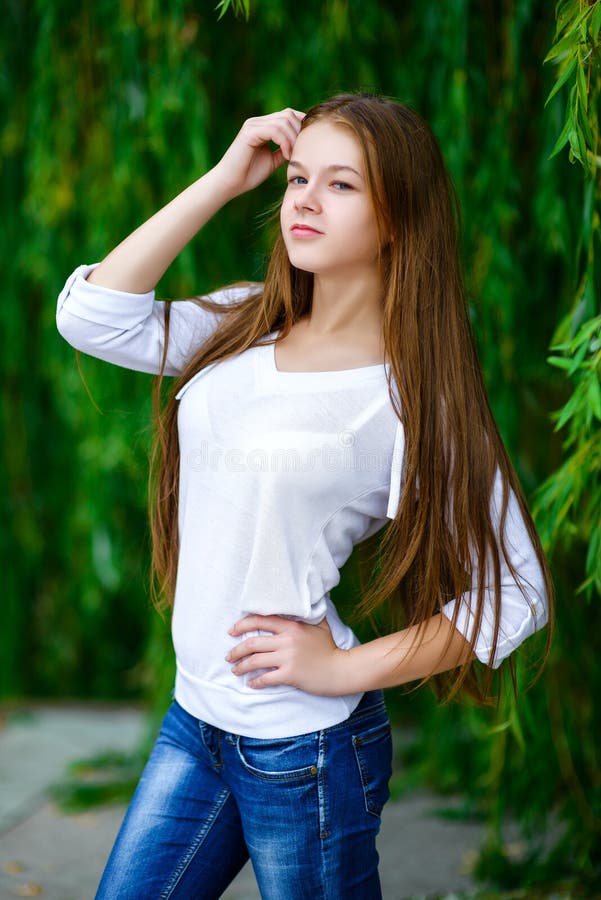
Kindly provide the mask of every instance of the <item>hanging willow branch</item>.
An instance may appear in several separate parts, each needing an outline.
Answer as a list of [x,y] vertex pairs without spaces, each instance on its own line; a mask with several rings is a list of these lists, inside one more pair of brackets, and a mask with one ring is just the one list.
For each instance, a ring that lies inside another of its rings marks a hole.
[[578,0],[560,0],[556,8],[557,25],[554,44],[543,62],[557,61],[559,66],[556,82],[546,101],[546,106],[563,87],[572,82],[567,103],[564,125],[551,154],[555,156],[568,142],[570,147],[570,161],[578,160],[589,174],[594,176],[599,159],[597,152],[598,124],[597,102],[598,98],[599,38],[601,28],[601,3]]
[[585,3],[580,0],[563,0],[557,6],[557,26],[554,43],[545,60],[559,62],[556,82],[547,99],[547,104],[571,81],[563,128],[550,156],[556,155],[568,143],[570,161],[581,163],[585,176],[580,237],[576,251],[577,287],[571,311],[562,319],[555,333],[548,362],[565,372],[571,386],[571,393],[565,405],[555,414],[556,430],[564,433],[564,463],[540,486],[535,511],[542,538],[548,549],[560,544],[568,548],[576,538],[587,546],[584,578],[579,588],[590,601],[595,591],[601,595],[601,429],[601,320],[599,304],[601,284],[599,259],[601,191],[597,175],[599,160],[599,103],[601,95],[601,60],[599,42],[601,27],[601,2]]

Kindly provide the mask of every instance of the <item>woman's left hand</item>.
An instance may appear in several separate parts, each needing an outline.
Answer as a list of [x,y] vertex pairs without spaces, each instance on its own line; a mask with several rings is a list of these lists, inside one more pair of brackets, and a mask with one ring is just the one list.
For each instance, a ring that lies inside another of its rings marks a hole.
[[351,692],[344,686],[344,667],[347,651],[337,647],[333,639],[329,625],[325,617],[317,626],[277,616],[249,615],[238,621],[228,633],[235,636],[254,630],[273,632],[267,635],[249,637],[237,644],[226,656],[227,661],[234,664],[233,673],[238,676],[264,668],[272,669],[257,676],[247,683],[256,688],[285,684],[298,688],[310,693],[326,696],[336,696]]

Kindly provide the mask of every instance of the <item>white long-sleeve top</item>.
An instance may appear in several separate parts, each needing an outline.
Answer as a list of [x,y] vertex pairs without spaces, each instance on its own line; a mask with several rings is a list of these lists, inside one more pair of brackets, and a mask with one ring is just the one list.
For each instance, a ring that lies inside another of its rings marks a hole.
[[[277,614],[316,624],[326,616],[336,644],[346,649],[359,643],[350,628],[341,621],[329,595],[355,545],[378,531],[397,513],[404,449],[404,431],[389,399],[385,364],[326,372],[288,372],[277,369],[273,345],[260,344],[229,359],[210,364],[189,380],[177,394],[180,453],[179,512],[179,555],[172,627],[177,669],[174,697],[194,716],[230,732],[261,738],[285,737],[336,725],[351,714],[362,694],[325,698],[283,685],[258,690],[248,687],[249,676],[235,676],[224,658],[236,639],[226,633],[235,621],[248,613]],[[81,265],[69,276],[57,300],[57,328],[73,347],[113,364],[153,374],[159,373],[164,341],[164,302],[155,300],[155,293],[133,294],[94,285],[85,279],[98,264]],[[505,535],[513,564],[532,604],[532,609],[506,566],[502,570],[501,628],[495,656],[491,658],[494,618],[491,598],[474,649],[479,660],[495,668],[527,637],[547,623],[548,608],[541,571],[515,498],[511,493]],[[192,301],[171,302],[170,333],[165,373],[176,376],[216,326],[221,314],[208,312]],[[461,604],[456,626],[469,640],[475,623],[468,593],[445,604],[441,611],[450,618],[457,603]],[[245,287],[214,292],[210,297],[225,304],[245,295]],[[497,522],[501,484],[498,480],[491,503]]]

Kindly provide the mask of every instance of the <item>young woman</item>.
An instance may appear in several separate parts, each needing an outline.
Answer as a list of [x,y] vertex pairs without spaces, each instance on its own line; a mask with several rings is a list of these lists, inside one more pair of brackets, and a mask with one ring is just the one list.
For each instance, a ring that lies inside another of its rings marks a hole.
[[[451,695],[461,687],[486,701],[495,669],[532,633],[552,620],[552,587],[544,556],[519,485],[490,412],[469,326],[458,260],[454,193],[433,134],[417,113],[394,101],[369,94],[338,95],[304,113],[291,109],[247,120],[220,162],[126,238],[99,264],[78,266],[58,298],[58,331],[76,348],[120,366],[176,378],[165,409],[158,412],[152,521],[154,573],[164,599],[173,604],[172,628],[177,664],[174,697],[103,874],[97,898],[218,898],[250,855],[263,899],[380,898],[376,839],[391,773],[391,735],[381,688],[428,680]],[[288,172],[277,237],[264,283],[231,286],[206,297],[172,302],[155,300],[154,287],[177,254],[225,203],[260,184],[284,163]],[[378,551],[359,611],[398,610],[388,634],[362,645],[337,614],[329,595],[355,545],[377,539]]]

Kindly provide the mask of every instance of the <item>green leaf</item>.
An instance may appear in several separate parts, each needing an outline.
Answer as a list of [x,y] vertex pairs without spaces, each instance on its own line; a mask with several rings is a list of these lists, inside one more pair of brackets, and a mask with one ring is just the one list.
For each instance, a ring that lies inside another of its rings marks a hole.
[[220,0],[220,1],[215,8],[216,11],[221,10],[218,17],[218,22],[226,12],[230,4],[230,0]]
[[571,362],[570,368],[568,371],[570,375],[574,374],[580,367],[587,353],[588,349],[588,343],[583,342],[580,346],[577,352]]
[[593,413],[597,420],[601,421],[601,388],[598,378],[594,377],[590,379],[587,394],[587,398]]
[[572,117],[568,115],[560,134],[549,157],[551,159],[558,154],[568,141],[573,126]]
[[576,81],[579,101],[583,112],[586,113],[588,106],[588,93],[587,80],[584,68],[582,64],[579,64],[576,72]]
[[583,166],[588,170],[590,167],[590,162],[586,150],[586,143],[582,129],[576,128],[576,133],[578,137],[578,151],[580,155],[579,159]]
[[581,332],[583,339],[590,340],[597,332],[601,333],[601,316],[597,316],[584,323],[581,328]]
[[587,156],[587,150],[585,141],[581,129],[579,128],[577,116],[569,135],[569,141],[572,154],[582,164],[584,168],[588,170],[589,166],[589,162]]
[[572,345],[572,341],[568,341],[552,345],[550,349],[554,351],[567,351],[571,350]]
[[571,50],[575,54],[576,54],[579,41],[579,37],[577,33],[571,30],[553,46],[546,56],[543,61],[545,63],[558,57]]
[[[589,246],[590,244],[595,213],[595,184],[593,179],[585,183],[583,195],[582,218],[582,237],[584,246]],[[587,271],[587,277],[591,277],[589,273]]]
[[565,357],[561,357],[554,356],[546,358],[548,363],[553,366],[567,371],[571,368],[572,360]]
[[[578,31],[584,23],[587,18],[591,15],[592,10],[592,6],[584,6],[575,17],[571,25],[570,30],[574,32]],[[580,33],[586,34],[586,28],[585,26],[584,33],[581,29]],[[598,0],[594,1],[598,3]]]
[[221,11],[218,17],[218,21],[222,18],[229,8],[233,6],[233,12],[236,17],[239,13],[243,13],[247,22],[250,14],[250,0],[219,0],[219,2],[215,8],[215,10],[221,9]]
[[575,391],[562,409],[559,415],[554,431],[557,432],[562,429],[565,424],[572,418],[577,410],[579,401],[578,395]]
[[594,41],[597,42],[600,30],[601,30],[601,3],[597,2],[593,10],[591,18],[591,30],[592,36]]
[[578,160],[579,162],[584,163],[581,150],[580,134],[576,128],[572,128],[569,135],[569,143],[572,157]]
[[[563,31],[563,36],[553,44],[549,53],[552,53],[558,45],[569,39],[577,41],[582,33],[581,27],[592,11],[592,7],[585,6],[584,9],[579,10],[577,3],[572,0],[565,4],[562,12],[557,14],[557,28],[555,32],[556,40]],[[584,24],[584,31],[586,35],[586,24]]]
[[583,110],[580,110],[579,123],[588,148],[594,149],[595,144],[595,140],[588,117]]
[[545,103],[545,107],[563,86],[573,73],[576,67],[577,61],[577,55],[575,55],[565,67],[559,76]]

